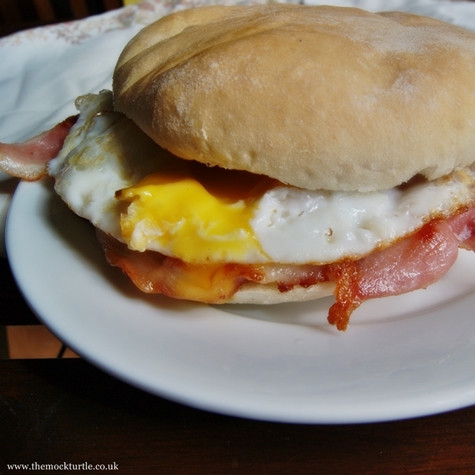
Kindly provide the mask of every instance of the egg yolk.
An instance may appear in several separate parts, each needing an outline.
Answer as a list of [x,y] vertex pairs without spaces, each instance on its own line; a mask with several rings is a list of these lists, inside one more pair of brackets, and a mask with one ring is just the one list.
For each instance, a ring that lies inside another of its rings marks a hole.
[[224,170],[190,162],[171,170],[165,170],[149,175],[135,185],[117,192],[116,198],[128,204],[127,209],[121,216],[121,230],[123,238],[131,249],[140,251],[153,250],[176,257],[188,263],[231,262],[260,262],[267,259],[249,224],[254,212],[258,199],[270,188],[276,184],[274,180],[244,172]]

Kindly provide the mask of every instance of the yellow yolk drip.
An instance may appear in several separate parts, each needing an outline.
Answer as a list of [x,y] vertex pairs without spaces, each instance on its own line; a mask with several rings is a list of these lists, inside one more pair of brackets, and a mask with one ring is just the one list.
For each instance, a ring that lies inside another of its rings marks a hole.
[[200,165],[188,165],[177,170],[160,172],[148,176],[134,186],[119,191],[116,196],[121,200],[129,203],[127,210],[121,217],[121,231],[125,241],[131,249],[141,251],[148,249],[164,253],[189,263],[248,262],[260,262],[266,258],[249,224],[254,212],[255,204],[264,191],[274,183],[265,177],[243,176],[245,172],[220,171]]

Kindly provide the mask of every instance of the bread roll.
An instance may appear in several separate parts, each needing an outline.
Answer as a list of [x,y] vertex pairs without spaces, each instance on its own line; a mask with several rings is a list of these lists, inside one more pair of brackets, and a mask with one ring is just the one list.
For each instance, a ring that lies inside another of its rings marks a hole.
[[267,175],[294,186],[310,189],[365,191],[393,188],[419,173],[431,180],[467,166],[475,160],[475,34],[458,27],[433,19],[397,12],[371,13],[352,8],[272,4],[240,7],[215,6],[177,12],[147,27],[130,42],[119,59],[113,81],[115,107],[129,116],[155,141],[178,156],[218,166]]
[[276,284],[261,284],[253,282],[249,282],[240,286],[238,290],[231,299],[222,303],[267,305],[294,302],[300,302],[318,299],[332,295],[335,289],[335,282],[326,282],[317,284],[307,287],[296,286],[285,292],[280,292]]

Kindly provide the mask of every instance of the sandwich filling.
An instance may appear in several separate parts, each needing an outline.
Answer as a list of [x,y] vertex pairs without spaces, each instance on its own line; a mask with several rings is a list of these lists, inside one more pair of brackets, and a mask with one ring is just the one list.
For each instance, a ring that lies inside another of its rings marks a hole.
[[[341,330],[346,329],[351,314],[364,300],[403,293],[428,286],[443,276],[456,260],[459,247],[475,248],[474,170],[466,168],[432,181],[417,178],[394,189],[366,193],[306,190],[286,185],[274,179],[241,171],[224,170],[177,158],[157,145],[123,114],[114,111],[110,91],[80,97],[77,102],[79,114],[56,158],[47,158],[47,174],[54,178],[56,191],[76,214],[92,222],[98,230],[99,239],[111,264],[121,267],[142,291],[210,303],[224,303],[232,300],[237,291],[253,283],[274,287],[283,294],[297,287],[332,284],[336,300],[329,313],[329,321]],[[0,163],[11,161],[12,151],[0,148]]]

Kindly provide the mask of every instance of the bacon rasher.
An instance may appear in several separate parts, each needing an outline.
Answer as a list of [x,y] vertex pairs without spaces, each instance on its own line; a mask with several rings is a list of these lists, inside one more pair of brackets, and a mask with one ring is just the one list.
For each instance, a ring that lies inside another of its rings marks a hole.
[[34,181],[39,179],[46,175],[46,167],[48,162],[57,156],[63,145],[65,139],[71,128],[77,120],[77,116],[73,116],[66,119],[52,128],[24,142],[20,143],[10,144],[0,143],[0,170],[10,175],[29,181]]
[[[447,221],[433,220],[416,233],[383,250],[374,252],[359,260],[340,263],[330,265],[329,280],[336,281],[335,302],[329,311],[328,321],[340,330],[345,330],[348,326],[351,313],[363,302],[370,299],[395,295],[399,295],[419,289],[426,288],[440,279],[455,262],[458,254],[459,241]],[[464,217],[473,220],[473,215]]]
[[329,310],[328,321],[340,330],[347,329],[352,312],[366,300],[403,294],[415,290],[426,288],[440,279],[456,261],[459,247],[475,250],[475,208],[456,214],[447,220],[435,219],[424,226],[417,232],[382,250],[376,251],[361,259],[319,266],[259,265],[231,265],[193,266],[151,251],[140,253],[131,250],[114,239],[103,235],[102,244],[110,264],[122,268],[135,284],[145,292],[160,293],[173,297],[216,303],[229,299],[243,282],[276,283],[281,292],[286,292],[298,285],[306,287],[323,282],[335,282],[335,294],[336,301]]

